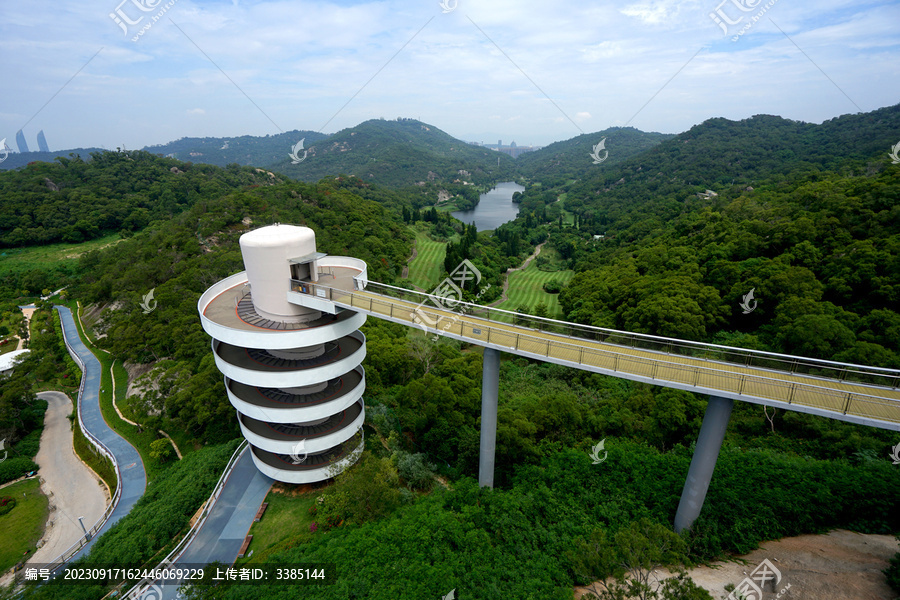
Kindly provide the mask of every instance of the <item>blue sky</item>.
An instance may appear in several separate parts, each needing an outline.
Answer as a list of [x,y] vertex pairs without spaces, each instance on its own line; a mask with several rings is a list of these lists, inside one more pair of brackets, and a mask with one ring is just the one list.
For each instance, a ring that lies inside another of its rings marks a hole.
[[815,123],[842,115],[900,103],[900,4],[893,2],[766,0],[617,1],[443,0],[361,2],[142,0],[93,0],[78,2],[31,0],[0,4],[0,33],[5,51],[0,66],[4,91],[0,105],[0,137],[13,147],[16,130],[22,127],[33,150],[38,129],[44,130],[51,149],[90,146],[138,148],[188,136],[267,135],[300,128],[331,133],[371,118],[417,117],[463,140],[541,145],[614,126],[630,125],[642,130],[678,133],[713,116],[738,120],[762,113]]

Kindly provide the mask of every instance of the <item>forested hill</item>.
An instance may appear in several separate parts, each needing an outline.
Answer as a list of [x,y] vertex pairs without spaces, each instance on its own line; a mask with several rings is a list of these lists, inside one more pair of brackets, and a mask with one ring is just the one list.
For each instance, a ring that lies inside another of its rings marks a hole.
[[352,128],[343,130],[318,143],[304,145],[308,156],[296,166],[289,157],[269,167],[293,178],[306,181],[316,181],[328,175],[354,175],[367,182],[393,186],[407,186],[422,182],[434,181],[448,183],[458,180],[478,184],[488,184],[512,177],[515,169],[514,160],[507,155],[458,140],[434,126],[412,119],[386,120],[378,119],[364,122]]
[[882,162],[900,135],[900,104],[868,113],[842,116],[818,125],[788,120],[777,116],[761,115],[735,122],[720,118],[710,119],[611,169],[592,171],[585,165],[584,176],[568,190],[584,198],[598,198],[624,200],[633,205],[636,201],[670,195],[682,200],[708,189],[721,193],[732,185],[743,187],[791,175],[845,169],[865,169],[869,161]]
[[148,152],[165,156],[171,154],[173,158],[194,163],[211,164],[224,167],[230,164],[249,165],[261,167],[277,163],[288,157],[293,147],[302,139],[307,147],[318,141],[325,140],[328,136],[319,132],[295,130],[279,134],[262,136],[252,136],[248,135],[222,138],[210,137],[203,138],[187,137],[165,144],[145,147]]
[[24,153],[12,152],[8,154],[6,159],[0,162],[0,171],[16,169],[27,165],[32,162],[52,162],[58,157],[71,157],[70,155],[81,157],[87,159],[93,152],[104,152],[105,150],[101,148],[76,148],[57,151],[46,152],[36,151],[28,152]]
[[[158,411],[178,427],[206,440],[226,441],[237,435],[236,422],[219,374],[209,352],[209,339],[202,329],[196,313],[197,302],[203,291],[215,282],[244,269],[237,239],[247,230],[275,222],[302,224],[315,229],[317,249],[330,254],[352,256],[366,261],[371,279],[394,283],[411,251],[412,234],[382,206],[326,183],[289,182],[266,187],[243,188],[214,199],[201,199],[189,210],[170,221],[154,223],[144,231],[110,248],[88,253],[80,261],[81,276],[70,288],[72,295],[84,302],[110,307],[103,312],[102,330],[108,335],[99,343],[119,358],[137,363],[164,359],[158,366],[158,388],[143,399],[149,403],[151,414]],[[158,307],[147,316],[139,306],[143,296],[153,288]]]
[[144,228],[152,221],[169,218],[192,206],[199,199],[217,197],[244,185],[272,185],[284,180],[283,176],[257,169],[234,165],[225,169],[208,165],[195,165],[153,155],[143,151],[106,151],[91,154],[90,160],[58,157],[54,163],[37,162],[19,170],[0,172],[0,247],[39,245],[60,242],[77,243],[120,231],[125,236]]
[[[565,208],[577,215],[580,228],[565,227],[550,238],[578,273],[559,299],[569,319],[601,326],[885,367],[900,367],[900,165],[892,164],[888,154],[900,131],[900,106],[865,114],[846,116],[816,126],[762,115],[736,123],[714,118],[599,176],[572,184],[567,190]],[[752,310],[745,313],[739,303],[753,289]],[[537,203],[544,197],[532,194],[528,202]]]
[[[581,135],[571,139],[554,143],[539,150],[522,154],[517,159],[516,163],[519,174],[532,181],[540,182],[545,188],[563,184],[568,181],[585,177],[606,170],[675,136],[674,135],[650,132],[643,132],[630,127],[625,128],[615,127],[599,132]],[[602,162],[596,163],[592,156],[595,146],[602,143],[605,148],[597,150],[596,154]]]

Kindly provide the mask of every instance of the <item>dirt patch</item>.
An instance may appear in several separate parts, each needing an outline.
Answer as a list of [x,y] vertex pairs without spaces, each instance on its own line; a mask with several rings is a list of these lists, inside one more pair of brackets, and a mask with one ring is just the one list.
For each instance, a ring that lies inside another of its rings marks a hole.
[[147,391],[151,389],[158,389],[158,385],[151,380],[147,379],[139,383],[136,380],[150,372],[157,363],[156,362],[146,363],[134,363],[126,362],[122,364],[128,375],[128,381],[126,397],[134,395],[142,395]]
[[[737,585],[766,558],[782,575],[773,593],[771,585],[764,590],[764,600],[775,598],[789,583],[791,587],[779,596],[779,600],[811,598],[818,600],[891,600],[897,597],[887,584],[882,570],[887,567],[890,559],[900,548],[894,536],[861,534],[845,530],[836,530],[824,535],[805,535],[763,543],[759,549],[736,559],[743,562],[728,562],[720,561],[688,571],[692,579],[718,600],[726,598],[725,584]],[[591,598],[586,587],[575,588],[574,598]],[[662,580],[671,574],[661,569],[658,575]]]
[[93,304],[85,306],[81,306],[80,315],[80,319],[83,327],[86,328],[95,339],[103,339],[106,335],[106,328],[107,324],[103,318],[103,313],[108,310],[112,311],[121,308],[122,302],[115,302],[109,303]]

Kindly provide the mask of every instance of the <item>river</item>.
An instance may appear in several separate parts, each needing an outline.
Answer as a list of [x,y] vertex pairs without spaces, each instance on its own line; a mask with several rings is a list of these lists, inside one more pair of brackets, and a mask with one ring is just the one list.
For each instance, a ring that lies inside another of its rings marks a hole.
[[501,182],[489,191],[481,195],[478,205],[472,210],[451,212],[452,216],[467,224],[474,222],[479,231],[495,229],[501,225],[516,218],[520,206],[512,202],[512,195],[516,192],[524,191],[524,187],[513,182]]

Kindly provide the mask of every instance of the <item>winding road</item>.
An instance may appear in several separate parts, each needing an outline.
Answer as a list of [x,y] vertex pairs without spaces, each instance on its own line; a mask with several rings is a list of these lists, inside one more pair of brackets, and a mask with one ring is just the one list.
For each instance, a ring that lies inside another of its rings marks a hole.
[[[202,566],[214,561],[232,565],[260,505],[274,482],[259,471],[253,463],[249,453],[245,451],[236,462],[208,516],[176,562],[180,565]],[[79,404],[84,429],[99,440],[110,450],[119,466],[122,488],[122,494],[113,512],[89,543],[76,553],[70,560],[79,558],[87,553],[98,536],[107,531],[120,519],[129,513],[146,488],[146,475],[143,463],[137,450],[108,426],[100,413],[99,399],[101,375],[101,364],[79,337],[72,313],[66,306],[56,306],[64,331],[66,342],[71,352],[76,353],[84,366],[84,382]],[[169,600],[177,597],[177,584],[159,587],[159,600]]]
[[111,499],[106,487],[92,470],[80,460],[73,450],[73,431],[68,416],[72,413],[73,403],[66,394],[56,391],[38,392],[38,397],[48,402],[39,450],[34,459],[38,465],[43,490],[50,500],[51,510],[42,545],[32,556],[28,563],[50,563],[81,539],[84,534],[77,518],[82,517],[86,527],[98,521],[103,515],[107,502]]
[[[142,460],[137,450],[106,423],[101,412],[99,402],[101,375],[101,363],[80,339],[70,308],[58,305],[54,307],[58,312],[67,344],[71,351],[78,355],[84,367],[84,381],[78,403],[79,410],[84,429],[109,449],[119,466],[122,489],[118,503],[108,519],[91,539],[71,560],[78,559],[89,551],[97,537],[107,531],[120,519],[129,513],[146,488],[146,474]],[[93,524],[85,523],[86,527]]]

